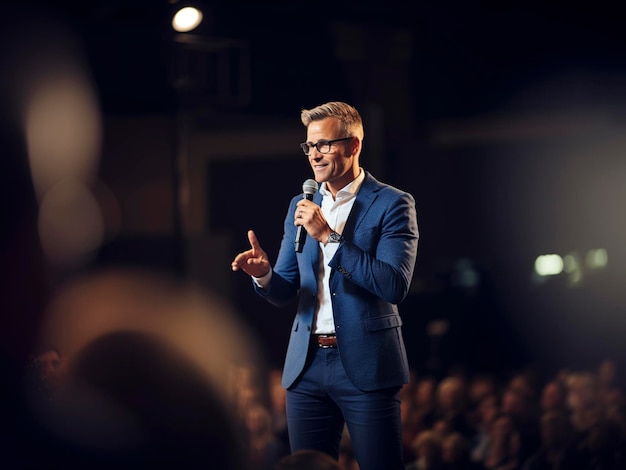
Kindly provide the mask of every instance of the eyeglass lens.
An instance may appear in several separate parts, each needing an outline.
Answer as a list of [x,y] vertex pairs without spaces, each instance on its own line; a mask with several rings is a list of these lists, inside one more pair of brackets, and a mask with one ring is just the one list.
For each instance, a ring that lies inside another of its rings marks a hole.
[[312,147],[316,148],[318,152],[323,153],[329,153],[331,149],[331,142],[327,141],[319,141],[315,144],[305,143],[300,144],[301,147],[305,155],[309,155]]

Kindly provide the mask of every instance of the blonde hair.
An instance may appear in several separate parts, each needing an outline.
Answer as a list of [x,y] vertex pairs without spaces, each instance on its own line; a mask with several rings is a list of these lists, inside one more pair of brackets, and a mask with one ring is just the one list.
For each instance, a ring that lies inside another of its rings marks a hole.
[[301,120],[304,126],[308,127],[311,122],[321,120],[330,117],[338,119],[341,123],[348,137],[349,136],[356,136],[362,141],[364,137],[363,123],[359,112],[352,106],[344,102],[335,101],[333,102],[328,102],[311,109],[301,109]]

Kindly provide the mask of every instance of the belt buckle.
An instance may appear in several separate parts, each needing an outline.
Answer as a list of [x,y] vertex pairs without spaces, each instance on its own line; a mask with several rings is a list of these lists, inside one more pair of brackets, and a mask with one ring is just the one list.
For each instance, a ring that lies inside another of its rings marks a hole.
[[[317,337],[318,347],[324,349],[336,348],[336,336],[334,335],[317,335]],[[325,339],[334,339],[334,344],[322,344],[322,340]]]

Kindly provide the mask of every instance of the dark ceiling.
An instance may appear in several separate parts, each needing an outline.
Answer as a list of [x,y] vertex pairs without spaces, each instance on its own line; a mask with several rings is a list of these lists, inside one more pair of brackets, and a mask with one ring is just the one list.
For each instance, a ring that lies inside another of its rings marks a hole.
[[[251,1],[203,2],[206,20],[196,34],[206,36],[248,40],[251,49],[252,99],[244,111],[293,115],[293,108],[301,107],[304,93],[308,105],[334,95],[347,96],[358,101],[362,98],[351,96],[350,75],[339,71],[334,31],[347,25],[359,25],[368,35],[384,28],[409,32],[411,36],[410,75],[416,90],[413,106],[417,118],[437,118],[475,114],[496,108],[520,87],[539,78],[563,72],[592,71],[605,76],[624,73],[623,49],[626,37],[617,7],[597,2],[592,4],[559,6],[550,2],[486,1],[403,2],[378,0],[357,2],[263,2]],[[171,56],[172,34],[169,22],[172,12],[185,2],[161,0],[96,0],[88,2],[55,0],[42,3],[47,11],[66,21],[77,35],[97,84],[105,113],[141,113],[171,109],[176,104],[171,89]],[[386,67],[375,57],[365,57],[366,66],[372,68]]]

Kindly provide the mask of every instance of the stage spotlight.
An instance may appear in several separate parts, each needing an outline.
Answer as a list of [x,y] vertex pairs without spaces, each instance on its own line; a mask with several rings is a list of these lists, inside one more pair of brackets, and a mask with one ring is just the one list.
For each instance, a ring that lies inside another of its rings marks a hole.
[[191,31],[197,27],[202,22],[203,16],[202,12],[198,9],[193,7],[184,7],[176,12],[172,20],[172,26],[175,31],[183,33]]

